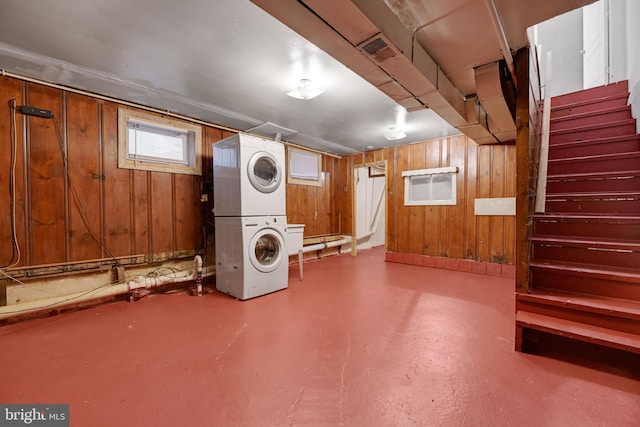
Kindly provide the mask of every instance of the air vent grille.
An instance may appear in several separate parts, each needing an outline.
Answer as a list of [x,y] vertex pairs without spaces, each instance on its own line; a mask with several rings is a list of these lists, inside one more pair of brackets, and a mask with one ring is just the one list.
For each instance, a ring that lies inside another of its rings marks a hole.
[[375,39],[368,43],[363,47],[363,50],[367,52],[368,54],[373,55],[377,54],[380,50],[387,47],[388,46],[386,42],[380,38],[375,38]]

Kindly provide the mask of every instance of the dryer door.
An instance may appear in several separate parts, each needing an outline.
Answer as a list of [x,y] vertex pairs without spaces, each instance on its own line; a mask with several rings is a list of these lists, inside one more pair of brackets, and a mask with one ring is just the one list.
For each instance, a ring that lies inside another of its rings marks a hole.
[[248,170],[247,169],[248,178],[255,189],[263,193],[271,193],[279,187],[282,179],[282,167],[275,157],[275,156],[268,152],[264,151],[255,153],[250,159],[247,166]]
[[283,236],[276,229],[270,228],[262,228],[252,237],[249,248],[249,258],[253,267],[262,272],[267,273],[273,271],[280,266],[284,258],[288,257]]

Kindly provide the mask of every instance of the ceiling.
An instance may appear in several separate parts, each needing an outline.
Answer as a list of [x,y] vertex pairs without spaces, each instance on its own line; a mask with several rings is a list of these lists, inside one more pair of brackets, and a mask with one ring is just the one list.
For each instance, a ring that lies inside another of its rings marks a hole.
[[[516,131],[511,119],[499,124],[500,113],[492,113],[508,104],[495,90],[494,69],[505,74],[503,68],[481,67],[503,59],[502,45],[514,50],[526,45],[525,28],[588,3],[594,0],[323,0],[192,0],[183,3],[172,0],[88,0],[73,2],[0,0],[0,69],[7,72],[76,88],[184,115],[226,127],[274,136],[279,132],[286,141],[332,153],[344,154],[464,133],[482,132],[488,142],[498,142],[502,133],[507,139]],[[310,79],[323,93],[315,99],[301,100],[285,95],[303,78]],[[382,39],[392,56],[371,55],[371,40]],[[392,126],[401,126],[408,136],[391,142],[383,134]],[[491,83],[482,83],[485,68]]]

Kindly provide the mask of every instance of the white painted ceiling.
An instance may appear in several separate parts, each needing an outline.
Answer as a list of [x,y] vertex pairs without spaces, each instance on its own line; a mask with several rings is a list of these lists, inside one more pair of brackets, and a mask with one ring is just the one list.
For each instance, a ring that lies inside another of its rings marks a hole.
[[[256,1],[279,7],[290,2],[292,13],[284,13],[275,18],[248,0],[78,0],[72,1],[0,0],[0,69],[10,72],[146,105],[243,131],[269,122],[296,132],[289,135],[283,131],[283,139],[305,146],[339,154],[426,140],[461,133],[428,108],[409,112],[371,84],[316,46],[322,46],[337,58],[341,53],[327,45],[327,31],[305,31],[305,21],[296,21],[295,7],[334,9],[334,19],[342,20],[350,31],[358,33],[357,21],[350,27],[348,10],[386,7],[403,28],[385,27],[383,32],[408,31],[435,61],[463,98],[476,92],[472,68],[502,59],[498,36],[492,27],[487,7],[493,0],[292,0]],[[509,46],[513,50],[525,45],[525,31],[528,26],[589,3],[594,0],[494,0]],[[297,100],[286,95],[301,78],[311,79],[325,93],[311,100]],[[382,135],[390,126],[401,125],[408,137],[390,142]],[[312,44],[280,21],[295,28],[316,44]]]

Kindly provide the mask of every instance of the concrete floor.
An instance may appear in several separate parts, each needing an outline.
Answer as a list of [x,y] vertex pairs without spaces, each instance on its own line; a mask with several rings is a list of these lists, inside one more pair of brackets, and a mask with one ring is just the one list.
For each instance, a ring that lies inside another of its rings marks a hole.
[[382,249],[361,252],[357,257],[343,255],[305,263],[305,281],[297,279],[297,266],[290,266],[290,289],[242,302],[216,292],[198,298],[182,292],[149,296],[135,303],[121,302],[0,328],[0,403],[69,403],[71,426],[514,426],[637,426],[640,419],[640,378],[624,371],[617,372],[542,356],[514,352],[514,282],[509,279],[384,262]]

